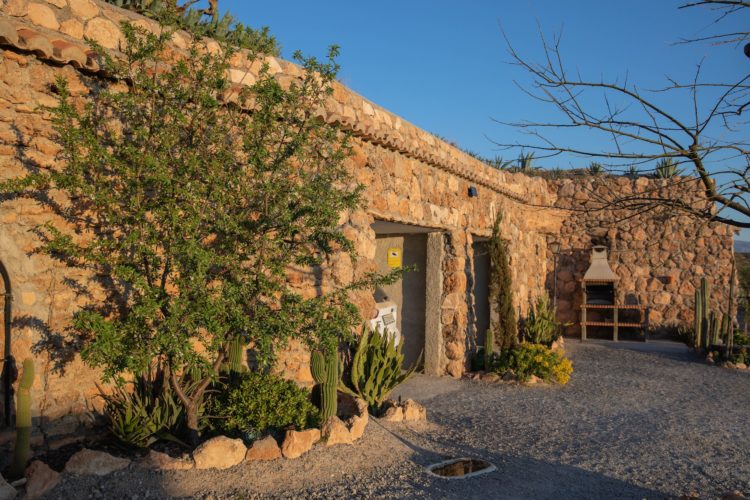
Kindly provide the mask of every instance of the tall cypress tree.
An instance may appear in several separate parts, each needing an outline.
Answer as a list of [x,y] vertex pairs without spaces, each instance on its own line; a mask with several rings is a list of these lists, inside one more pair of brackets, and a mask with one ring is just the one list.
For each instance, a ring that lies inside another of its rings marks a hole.
[[512,281],[508,259],[508,252],[506,244],[500,237],[500,226],[503,214],[499,214],[494,222],[492,235],[489,245],[491,263],[489,293],[492,318],[491,328],[494,332],[495,344],[501,351],[509,348],[517,344],[518,334],[516,317],[512,299]]

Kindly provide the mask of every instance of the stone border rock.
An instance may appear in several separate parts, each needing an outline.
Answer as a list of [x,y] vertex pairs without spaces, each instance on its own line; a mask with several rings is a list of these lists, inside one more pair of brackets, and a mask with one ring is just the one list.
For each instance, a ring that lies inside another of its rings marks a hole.
[[426,421],[427,417],[426,408],[412,399],[408,399],[402,402],[396,402],[392,400],[386,401],[385,406],[386,408],[380,420],[388,422],[403,422]]
[[[314,428],[301,431],[287,430],[280,446],[272,435],[256,441],[248,448],[241,439],[233,439],[226,436],[218,436],[207,440],[197,447],[192,454],[177,458],[155,450],[149,450],[148,454],[136,462],[139,467],[153,470],[172,471],[219,469],[228,469],[245,461],[270,460],[281,458],[295,459],[305,454],[322,439],[328,447],[338,444],[352,444],[362,437],[369,420],[366,403],[360,399],[340,393],[339,398],[340,417],[332,417],[323,424],[321,429]],[[104,476],[113,472],[127,468],[132,464],[129,459],[116,457],[102,451],[84,448],[73,455],[68,461],[63,472],[69,474]],[[27,497],[32,499],[43,495],[59,482],[60,474],[54,471],[41,461],[34,461],[27,470]]]
[[105,452],[101,451],[84,448],[73,455],[65,465],[64,472],[70,474],[103,476],[119,470],[127,468],[131,462],[127,459],[113,456]]
[[466,374],[465,378],[475,381],[480,381],[487,384],[510,384],[533,385],[553,386],[554,384],[548,382],[533,374],[528,381],[523,382],[519,381],[513,370],[508,370],[503,375],[493,372],[486,372],[480,371]]

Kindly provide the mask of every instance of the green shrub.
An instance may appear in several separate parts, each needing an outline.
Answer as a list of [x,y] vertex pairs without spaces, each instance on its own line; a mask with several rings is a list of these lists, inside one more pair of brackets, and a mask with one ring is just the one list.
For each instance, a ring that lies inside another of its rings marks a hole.
[[750,336],[746,335],[739,331],[735,330],[734,337],[733,341],[735,346],[750,346]]
[[750,360],[750,354],[749,356],[746,348],[741,348],[739,352],[731,356],[731,361],[735,364],[740,364],[738,363],[747,364]]
[[536,344],[542,344],[549,346],[560,337],[560,327],[564,325],[556,320],[556,311],[546,294],[542,294],[537,300],[536,304],[531,305],[528,317],[524,320],[524,334],[527,341]]
[[293,426],[299,430],[318,424],[319,409],[312,403],[309,390],[298,387],[294,382],[285,380],[277,376],[253,372],[238,373],[220,390],[215,392],[209,403],[209,409],[212,415],[216,419],[215,424],[219,430],[231,434],[239,434],[244,433],[261,434],[267,431]]
[[179,7],[175,0],[105,0],[109,3],[154,19],[161,23],[183,29],[199,37],[209,37],[218,41],[227,43],[235,47],[269,55],[278,56],[281,51],[276,40],[269,32],[267,27],[256,30],[239,22],[226,11],[223,16],[219,16],[218,6],[211,2],[208,9],[198,9]]
[[571,362],[559,353],[539,344],[521,343],[509,349],[502,351],[496,358],[493,370],[501,375],[508,371],[512,371],[520,381],[524,382],[529,380],[533,374],[547,382],[551,381],[563,385],[567,383],[573,370]]
[[383,335],[377,330],[373,332],[364,327],[351,363],[348,380],[340,385],[340,389],[361,398],[367,402],[370,412],[377,415],[380,411],[384,402],[394,388],[410,378],[419,364],[419,360],[407,370],[402,370],[404,357],[401,351],[403,342],[396,346],[392,337],[387,335]]

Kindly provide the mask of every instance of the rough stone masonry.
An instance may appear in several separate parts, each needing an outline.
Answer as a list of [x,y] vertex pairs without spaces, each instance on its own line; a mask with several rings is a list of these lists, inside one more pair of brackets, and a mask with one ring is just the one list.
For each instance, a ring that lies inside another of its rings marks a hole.
[[[428,304],[425,325],[426,372],[460,377],[468,367],[468,346],[476,332],[472,283],[473,241],[489,236],[496,215],[503,213],[502,233],[509,245],[515,304],[522,318],[533,300],[545,291],[552,271],[546,240],[561,237],[583,251],[559,269],[561,317],[575,317],[575,280],[580,267],[588,264],[584,248],[590,240],[571,236],[586,233],[589,225],[584,215],[566,210],[578,200],[569,188],[534,177],[493,169],[338,84],[320,115],[354,134],[354,154],[348,164],[357,180],[366,186],[364,210],[342,215],[341,226],[355,245],[359,257],[354,263],[346,255],[334,259],[322,274],[323,288],[339,286],[375,268],[375,220],[401,224],[428,231]],[[92,89],[105,84],[87,41],[92,40],[116,54],[122,42],[117,23],[127,19],[151,30],[158,29],[153,21],[97,0],[0,0],[0,178],[17,177],[32,168],[55,168],[58,150],[45,106],[55,106],[57,99],[51,87],[57,76],[65,76],[76,99],[86,100]],[[31,229],[55,216],[32,200],[14,200],[0,204],[0,258],[9,271],[13,285],[14,311],[10,354],[18,360],[33,356],[39,373],[33,391],[35,421],[47,435],[72,431],[87,419],[100,402],[95,384],[99,374],[84,365],[65,331],[73,313],[91,301],[103,299],[94,287],[87,296],[65,285],[70,278],[85,279],[59,263],[32,252],[39,243]],[[309,355],[298,345],[291,345],[281,358],[276,371],[303,384],[310,384]],[[704,273],[719,276],[724,272],[710,255],[715,239],[731,253],[732,232],[720,227],[706,236],[707,245],[694,249]],[[236,86],[254,82],[259,68],[238,52],[229,75]],[[302,74],[296,65],[273,57],[266,60],[277,78],[289,80]],[[650,240],[690,241],[689,230],[669,235],[663,225],[653,225]],[[671,307],[664,303],[663,318],[688,319],[690,302],[685,298]],[[316,294],[309,272],[290,272],[290,281],[304,293]],[[699,271],[677,258],[663,263],[680,276]],[[617,242],[638,241],[641,225],[633,224],[618,233]],[[366,317],[375,303],[371,293],[359,293],[355,300]],[[187,48],[190,35],[178,31],[172,40],[176,50]],[[648,259],[633,252],[627,265],[650,266]],[[674,294],[653,297],[655,301],[671,301]],[[478,197],[469,196],[469,187],[477,187]]]

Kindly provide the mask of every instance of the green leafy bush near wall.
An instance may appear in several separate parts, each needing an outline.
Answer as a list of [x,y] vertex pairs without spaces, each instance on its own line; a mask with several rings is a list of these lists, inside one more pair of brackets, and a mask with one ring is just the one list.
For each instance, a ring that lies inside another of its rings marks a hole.
[[572,362],[559,353],[539,344],[522,343],[500,353],[495,359],[493,370],[502,375],[511,370],[519,381],[526,382],[534,375],[547,382],[553,382],[563,385],[568,382],[573,371]]
[[293,425],[298,431],[318,424],[319,410],[312,402],[310,392],[306,389],[298,387],[294,382],[283,379],[277,376],[255,372],[245,372],[235,375],[228,385],[215,392],[209,401],[208,410],[216,428],[225,433],[234,434],[246,433],[259,435],[271,430],[282,429]]
[[183,6],[179,6],[176,0],[169,1],[163,0],[105,0],[111,4],[133,11],[156,20],[164,24],[182,29],[200,37],[208,37],[241,49],[247,49],[257,53],[275,56],[279,56],[280,48],[276,39],[270,33],[267,27],[255,29],[241,23],[228,13],[219,17],[218,8],[218,0],[211,0],[209,8],[205,9],[195,9],[190,7],[194,2],[187,2]]

